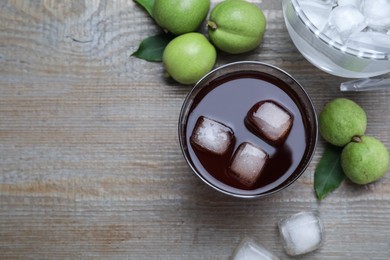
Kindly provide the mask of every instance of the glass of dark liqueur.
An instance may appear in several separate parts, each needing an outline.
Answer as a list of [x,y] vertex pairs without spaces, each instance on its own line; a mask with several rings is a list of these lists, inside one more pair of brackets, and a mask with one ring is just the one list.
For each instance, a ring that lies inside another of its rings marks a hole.
[[315,110],[309,96],[300,84],[288,74],[279,68],[264,63],[251,61],[242,61],[228,64],[220,67],[207,74],[195,85],[186,98],[180,113],[179,124],[179,138],[182,151],[186,161],[195,174],[200,177],[203,181],[215,189],[226,194],[243,198],[253,198],[266,196],[277,192],[287,187],[300,177],[307,167],[314,153],[318,137],[317,118]]

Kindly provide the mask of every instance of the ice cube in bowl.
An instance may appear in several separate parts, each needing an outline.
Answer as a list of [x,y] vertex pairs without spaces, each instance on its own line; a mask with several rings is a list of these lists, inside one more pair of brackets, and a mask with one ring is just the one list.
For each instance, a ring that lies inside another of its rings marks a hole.
[[390,30],[390,1],[388,0],[362,0],[361,7],[363,15],[366,17],[369,26],[372,28],[380,30]]

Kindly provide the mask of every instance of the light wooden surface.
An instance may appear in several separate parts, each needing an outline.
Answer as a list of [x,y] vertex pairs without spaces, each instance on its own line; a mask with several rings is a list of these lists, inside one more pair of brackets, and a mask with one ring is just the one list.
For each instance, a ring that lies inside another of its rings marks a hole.
[[[390,259],[390,173],[377,183],[365,186],[356,186],[347,181],[336,191],[319,204],[313,191],[313,173],[324,148],[324,142],[320,140],[313,160],[304,175],[294,184],[279,194],[260,200],[239,200],[216,192],[197,179],[184,162],[179,146],[177,134],[177,121],[181,105],[190,88],[164,79],[162,63],[150,63],[129,56],[143,39],[160,31],[145,11],[130,0],[100,1],[2,0],[0,6],[0,258],[71,258],[192,259],[227,259],[240,240],[246,236],[252,237],[282,258],[289,259],[282,248],[276,225],[279,219],[303,210],[318,210],[325,225],[325,240],[322,248],[300,259]],[[263,9],[268,21],[267,31],[262,46],[248,54],[232,56],[219,53],[217,66],[233,61],[254,60],[270,63],[286,70],[302,83],[312,98],[318,112],[327,101],[337,97],[349,97],[363,106],[368,116],[367,134],[376,136],[390,147],[390,90],[365,93],[339,93],[338,86],[344,79],[329,75],[315,68],[300,55],[290,40],[284,24],[280,0],[259,0],[255,3]]]

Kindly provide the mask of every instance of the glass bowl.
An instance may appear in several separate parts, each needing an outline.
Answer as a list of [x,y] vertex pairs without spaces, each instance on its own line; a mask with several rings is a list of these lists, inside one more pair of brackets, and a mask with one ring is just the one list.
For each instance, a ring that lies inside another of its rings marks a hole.
[[382,52],[376,52],[367,50],[363,51],[349,47],[338,42],[321,32],[308,18],[302,10],[298,0],[283,0],[283,12],[286,25],[289,34],[294,44],[303,56],[311,63],[318,68],[332,75],[349,78],[363,78],[377,76],[390,72],[390,53]]

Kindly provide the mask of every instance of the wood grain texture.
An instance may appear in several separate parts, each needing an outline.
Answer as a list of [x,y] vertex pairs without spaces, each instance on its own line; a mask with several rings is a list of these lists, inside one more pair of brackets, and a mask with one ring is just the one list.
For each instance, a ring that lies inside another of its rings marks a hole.
[[[325,240],[321,249],[299,259],[390,259],[390,173],[374,185],[356,186],[347,181],[321,203],[316,200],[313,190],[313,173],[324,149],[324,143],[321,139],[312,162],[302,177],[283,192],[262,200],[242,200],[228,197],[213,190],[197,179],[184,162],[177,137],[177,122],[182,102],[190,88],[164,79],[162,64],[143,61],[130,56],[143,38],[159,33],[159,29],[143,9],[130,0],[106,1],[102,0],[64,1],[38,0],[31,1],[9,0],[0,3],[0,258],[119,258],[142,259],[227,259],[239,241],[246,236],[251,236],[282,258],[289,259],[281,245],[276,224],[280,219],[301,210],[318,210],[325,224]],[[217,66],[237,60],[254,60],[266,62],[285,69],[304,85],[318,111],[330,100],[336,97],[348,97],[360,103],[367,112],[368,122],[367,133],[378,137],[390,148],[390,90],[364,93],[339,93],[338,86],[344,79],[329,75],[315,68],[300,55],[289,38],[284,24],[280,1],[258,0],[253,2],[264,9],[268,24],[263,44],[253,52],[241,55],[218,54]]]

